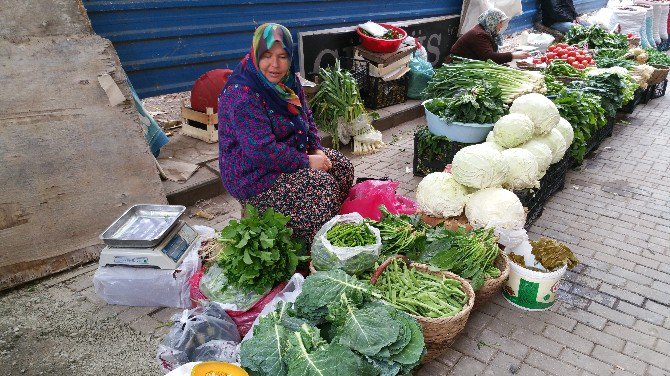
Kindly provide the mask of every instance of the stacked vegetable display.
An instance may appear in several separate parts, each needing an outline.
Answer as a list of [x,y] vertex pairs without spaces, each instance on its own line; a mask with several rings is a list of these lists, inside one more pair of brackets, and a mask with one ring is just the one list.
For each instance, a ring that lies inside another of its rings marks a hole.
[[545,63],[548,65],[555,61],[564,61],[571,66],[577,69],[584,69],[595,64],[595,62],[589,50],[569,45],[564,43],[560,43],[548,47],[548,52],[532,59],[534,64],[540,64]]

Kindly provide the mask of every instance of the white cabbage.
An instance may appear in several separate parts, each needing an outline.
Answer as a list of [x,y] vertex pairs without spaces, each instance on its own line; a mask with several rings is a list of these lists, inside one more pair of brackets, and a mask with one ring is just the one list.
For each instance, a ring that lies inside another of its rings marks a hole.
[[499,150],[485,143],[468,146],[458,151],[453,159],[451,172],[456,181],[466,186],[479,189],[491,187],[500,187],[504,181],[508,168]]
[[501,117],[495,124],[493,128],[493,137],[495,142],[504,148],[514,148],[528,141],[532,138],[534,131],[534,125],[530,118],[523,114],[513,113]]
[[465,214],[470,224],[475,228],[490,227],[510,229],[519,229],[523,228],[526,220],[526,215],[523,207],[518,197],[511,191],[501,188],[488,188],[476,192],[470,195],[465,208]]
[[551,163],[552,159],[552,152],[550,148],[544,143],[534,139],[533,139],[528,142],[520,147],[529,151],[534,155],[538,164],[538,178],[542,177]]
[[417,187],[416,194],[417,202],[422,212],[434,217],[443,218],[458,216],[462,213],[467,200],[468,193],[465,187],[455,181],[451,174],[443,172],[435,172],[424,177]]
[[539,136],[547,133],[557,125],[560,119],[560,115],[557,108],[553,102],[542,94],[536,93],[529,93],[515,99],[510,108],[509,112],[512,113],[524,114],[530,118],[534,125],[534,135]]
[[485,142],[493,142],[491,143],[495,142],[494,138],[493,131],[490,131],[487,135],[487,136],[485,140]]
[[563,136],[565,140],[568,149],[569,149],[574,139],[574,130],[569,122],[565,119],[561,117],[559,123],[556,128]]
[[511,148],[503,151],[502,154],[509,167],[509,171],[504,182],[503,186],[508,189],[517,190],[529,188],[539,188],[538,168],[538,164],[534,154],[526,149],[518,148]]
[[560,131],[554,128],[550,132],[549,134],[539,137],[536,140],[544,143],[550,148],[552,153],[552,157],[551,164],[558,162],[562,159],[567,149],[567,146],[565,140]]
[[501,152],[506,149],[505,148],[498,144],[492,141],[487,141],[481,144],[492,148],[500,152]]

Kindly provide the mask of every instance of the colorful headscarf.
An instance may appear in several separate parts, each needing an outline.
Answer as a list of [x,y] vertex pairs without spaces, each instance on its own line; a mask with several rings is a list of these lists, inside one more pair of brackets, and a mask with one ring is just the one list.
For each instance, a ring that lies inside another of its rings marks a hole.
[[502,45],[502,38],[499,34],[497,28],[498,24],[502,21],[506,21],[509,19],[504,12],[498,9],[493,8],[485,11],[479,16],[478,21],[479,25],[486,31],[491,35],[497,45]]
[[[291,118],[293,124],[298,130],[299,145],[308,145],[309,127],[302,115],[303,111],[300,100],[297,94],[299,88],[292,63],[293,51],[293,44],[292,37],[288,29],[281,25],[273,23],[267,23],[259,26],[254,33],[251,50],[242,60],[230,76],[224,88],[224,92],[231,86],[235,85],[245,87],[262,97],[268,107],[274,112]],[[289,55],[289,70],[284,78],[277,84],[271,83],[262,73],[259,68],[258,63],[262,55],[271,48],[275,42],[279,42]]]

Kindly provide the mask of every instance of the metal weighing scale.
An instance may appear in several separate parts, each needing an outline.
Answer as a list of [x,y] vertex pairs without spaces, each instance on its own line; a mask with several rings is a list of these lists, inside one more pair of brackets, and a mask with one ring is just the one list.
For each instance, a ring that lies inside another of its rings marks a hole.
[[197,244],[198,233],[186,223],[180,220],[185,210],[185,206],[173,205],[134,205],[120,217],[104,232],[99,236],[107,246],[101,251],[99,266],[120,265],[142,267],[150,267],[162,269],[177,269],[191,248]]

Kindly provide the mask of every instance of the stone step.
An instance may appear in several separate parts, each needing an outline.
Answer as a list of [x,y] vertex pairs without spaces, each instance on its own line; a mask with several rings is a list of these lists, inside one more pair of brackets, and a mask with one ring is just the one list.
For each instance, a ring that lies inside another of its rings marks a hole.
[[[192,205],[201,200],[208,199],[223,193],[224,189],[220,180],[220,174],[218,164],[218,144],[208,144],[181,134],[175,134],[171,139],[169,144],[164,147],[159,158],[173,158],[180,161],[198,164],[200,167],[189,180],[183,183],[178,183],[170,181],[163,181],[163,186],[169,203],[188,206]],[[424,113],[420,100],[409,100],[404,103],[377,110],[379,118],[373,121],[374,128],[381,131],[389,129],[408,121],[422,117]],[[319,131],[323,146],[332,147],[332,137]]]

